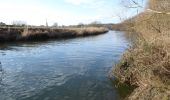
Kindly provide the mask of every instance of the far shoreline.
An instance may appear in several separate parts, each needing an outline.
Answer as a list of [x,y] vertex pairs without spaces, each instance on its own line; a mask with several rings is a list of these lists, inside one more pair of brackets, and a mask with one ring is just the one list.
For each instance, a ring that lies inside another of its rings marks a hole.
[[90,27],[72,28],[62,28],[44,27],[0,27],[0,42],[6,42],[23,41],[35,41],[51,39],[65,39],[70,38],[81,37],[97,35],[106,33],[110,30],[108,28],[102,27]]

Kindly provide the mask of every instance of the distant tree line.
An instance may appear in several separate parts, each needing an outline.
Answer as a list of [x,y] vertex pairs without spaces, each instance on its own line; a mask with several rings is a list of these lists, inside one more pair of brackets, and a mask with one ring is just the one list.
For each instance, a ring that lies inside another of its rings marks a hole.
[[[57,22],[53,22],[55,23],[49,27],[54,28],[76,28],[91,27],[108,27],[109,28],[113,25],[111,24],[102,24],[102,23],[98,21],[94,21],[88,24],[80,23],[76,25],[66,25],[68,26],[64,25],[59,26]],[[26,25],[28,24],[24,21],[15,20],[17,21],[13,21],[11,25],[9,25],[3,22],[0,22],[0,26],[9,27],[23,27],[27,26],[32,27],[39,27],[44,28],[47,26],[43,25],[36,26],[32,25]]]
[[2,22],[0,22],[0,26],[5,26],[6,24]]
[[13,21],[12,24],[14,26],[26,26],[28,24],[24,21],[23,21],[15,20],[17,21]]
[[4,26],[17,27],[22,27],[27,25],[26,22],[22,21],[13,21],[11,25],[9,25],[3,22],[0,22],[0,26]]

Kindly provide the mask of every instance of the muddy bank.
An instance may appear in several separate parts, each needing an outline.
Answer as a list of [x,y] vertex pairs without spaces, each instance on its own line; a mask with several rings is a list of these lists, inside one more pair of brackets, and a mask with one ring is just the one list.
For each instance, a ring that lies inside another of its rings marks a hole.
[[70,38],[84,36],[95,35],[102,34],[108,32],[108,29],[102,27],[98,28],[96,27],[80,28],[67,28],[63,29],[51,28],[27,28],[29,27],[21,28],[7,28],[1,27],[0,30],[0,40],[1,42],[18,41],[25,41],[38,40],[42,40],[54,38]]

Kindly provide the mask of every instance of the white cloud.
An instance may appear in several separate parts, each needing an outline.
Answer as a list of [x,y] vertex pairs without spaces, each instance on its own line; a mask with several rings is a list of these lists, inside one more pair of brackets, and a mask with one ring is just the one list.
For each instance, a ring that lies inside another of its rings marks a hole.
[[[37,5],[29,5],[31,4],[23,5],[17,5],[7,4],[9,5],[0,4],[0,13],[1,11],[0,18],[0,22],[2,21],[8,24],[11,24],[13,21],[18,20],[24,21],[31,25],[45,25],[46,17],[50,25],[51,25],[55,22],[58,22],[61,26],[62,24],[66,25],[73,24],[77,24],[81,22],[85,23],[89,23],[96,20],[100,20],[104,17],[100,15],[101,14],[94,16],[84,15],[68,12],[70,11],[63,11],[60,9],[61,10],[47,8],[43,6]],[[5,10],[3,9],[6,8]]]
[[[45,19],[45,18],[48,14],[48,10],[45,8],[40,6],[32,5],[20,5],[14,4],[16,5],[8,4],[8,5],[6,4],[2,5],[4,4],[0,4],[0,10],[1,14],[0,16],[0,20],[5,20],[5,22],[9,24],[13,21],[15,20],[19,20],[26,21],[29,25],[29,23],[32,24],[38,23],[39,24],[43,24],[39,22],[43,22]],[[4,9],[5,7],[5,11]]]
[[93,2],[97,0],[65,0],[66,3],[69,3],[75,5],[88,4],[95,3]]
[[[110,8],[103,7],[104,0],[64,0],[68,3],[70,3],[74,5],[80,5],[82,4],[90,11],[88,12],[74,12],[76,11],[72,10],[52,8],[49,7],[44,5],[38,4],[26,3],[28,4],[20,3],[11,3],[7,2],[3,3],[0,3],[0,12],[1,12],[0,16],[0,20],[1,21],[11,25],[12,21],[19,20],[27,22],[27,24],[34,25],[45,25],[46,21],[46,17],[50,25],[51,25],[55,22],[58,22],[59,25],[62,25],[77,24],[81,22],[84,23],[89,23],[93,21],[100,21],[109,20],[107,21],[112,20],[111,15],[112,17],[111,12],[109,9]],[[89,12],[95,12],[91,14]],[[79,8],[79,7],[80,6],[76,7]]]

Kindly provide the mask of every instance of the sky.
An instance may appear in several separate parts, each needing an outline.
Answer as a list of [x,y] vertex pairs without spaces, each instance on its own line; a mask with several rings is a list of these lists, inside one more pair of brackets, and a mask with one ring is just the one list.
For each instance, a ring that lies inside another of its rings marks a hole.
[[[130,12],[127,8],[123,7],[122,6],[122,2],[119,1],[121,0],[0,0],[0,22],[4,22],[8,24],[12,24],[13,21],[23,21],[30,25],[45,25],[46,23],[46,18],[49,25],[54,25],[52,24],[57,23],[60,25],[76,25],[80,23],[88,24],[89,23],[94,21],[98,21],[102,23],[117,23],[121,21],[123,19],[136,14],[136,10],[132,10]],[[120,21],[120,17],[121,15],[121,19]]]

